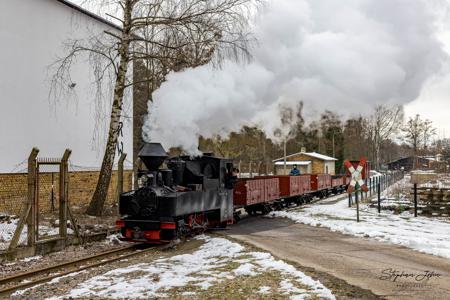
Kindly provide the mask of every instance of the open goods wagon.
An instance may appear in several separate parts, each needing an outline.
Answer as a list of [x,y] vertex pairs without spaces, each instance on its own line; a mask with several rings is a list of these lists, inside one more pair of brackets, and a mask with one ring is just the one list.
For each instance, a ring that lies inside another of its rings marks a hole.
[[267,203],[272,202],[280,198],[280,191],[278,178],[267,177],[267,178],[240,179],[235,185],[233,193],[233,203],[236,208],[245,207],[247,212],[251,214],[258,211],[265,212],[270,208],[265,207]]
[[328,192],[332,188],[332,184],[331,175],[327,174],[310,174],[311,182],[311,188],[313,192],[314,196],[316,196],[322,198],[327,196]]
[[311,179],[309,175],[299,175],[295,176],[283,175],[279,175],[277,176],[271,176],[257,177],[260,178],[274,178],[278,179],[279,183],[279,197],[289,204],[290,202],[301,203],[306,202],[311,199],[310,192],[312,191],[311,186]]

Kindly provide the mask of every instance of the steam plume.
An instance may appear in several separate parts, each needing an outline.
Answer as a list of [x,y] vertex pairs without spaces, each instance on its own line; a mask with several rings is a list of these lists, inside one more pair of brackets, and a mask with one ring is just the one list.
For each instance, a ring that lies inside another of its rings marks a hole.
[[434,35],[434,15],[424,1],[384,0],[351,0],[345,1],[323,0],[278,0],[270,2],[257,16],[254,25],[254,31],[259,42],[253,51],[254,59],[250,64],[241,65],[228,61],[219,70],[204,66],[169,75],[167,80],[153,96],[154,102],[149,104],[150,113],[144,125],[144,139],[162,142],[166,148],[180,146],[189,153],[197,153],[198,136],[226,135],[244,125],[259,125],[269,137],[276,139],[274,132],[278,129],[284,130],[280,115],[280,108],[296,108],[299,102],[303,100],[307,120],[328,109],[347,116],[357,112],[367,113],[375,104],[405,104],[415,99],[427,78],[439,71],[444,54]]

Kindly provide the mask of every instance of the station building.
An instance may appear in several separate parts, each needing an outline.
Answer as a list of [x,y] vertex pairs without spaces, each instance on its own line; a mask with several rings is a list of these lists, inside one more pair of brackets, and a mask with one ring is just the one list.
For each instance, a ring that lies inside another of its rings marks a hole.
[[273,160],[274,166],[274,173],[277,175],[288,175],[294,164],[298,166],[297,167],[300,171],[301,174],[312,173],[323,173],[333,175],[335,175],[335,166],[337,159],[332,157],[315,152],[306,152],[306,148],[302,148],[300,152],[289,155],[286,156],[286,167],[285,169],[284,157]]

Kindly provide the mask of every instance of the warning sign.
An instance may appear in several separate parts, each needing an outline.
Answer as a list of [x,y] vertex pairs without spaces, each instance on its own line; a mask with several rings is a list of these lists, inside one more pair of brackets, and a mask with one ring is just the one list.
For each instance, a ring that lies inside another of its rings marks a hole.
[[360,161],[359,162],[356,167],[348,160],[344,160],[344,164],[348,170],[351,176],[351,180],[348,187],[348,193],[352,193],[356,188],[357,183],[358,184],[360,188],[366,192],[368,191],[368,188],[364,180],[363,174],[364,175],[366,171],[367,160],[365,157],[361,157]]

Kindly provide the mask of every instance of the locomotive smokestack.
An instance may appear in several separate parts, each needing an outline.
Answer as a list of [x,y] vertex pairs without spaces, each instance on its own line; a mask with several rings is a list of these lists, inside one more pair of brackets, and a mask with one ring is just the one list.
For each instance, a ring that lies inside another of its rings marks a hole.
[[138,156],[142,161],[148,169],[150,171],[157,171],[158,169],[164,161],[168,156],[168,155],[160,143],[146,143],[141,149]]

